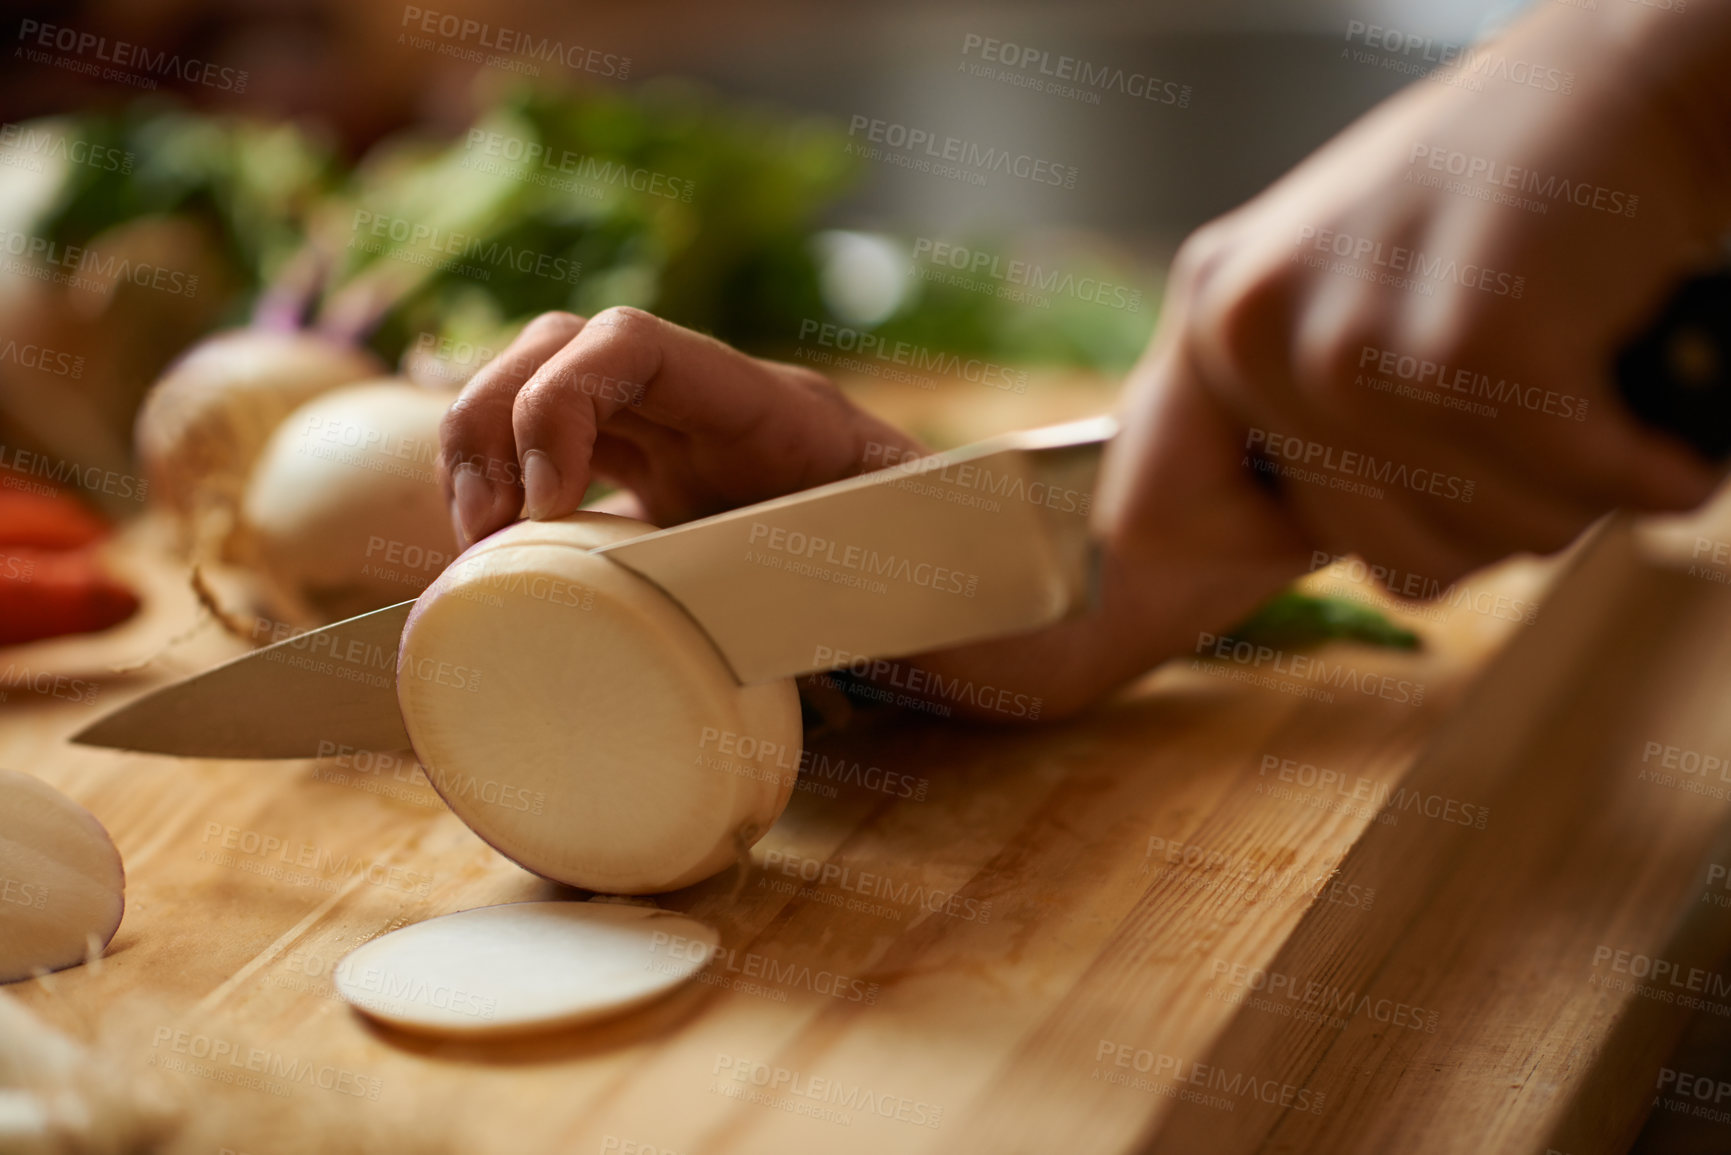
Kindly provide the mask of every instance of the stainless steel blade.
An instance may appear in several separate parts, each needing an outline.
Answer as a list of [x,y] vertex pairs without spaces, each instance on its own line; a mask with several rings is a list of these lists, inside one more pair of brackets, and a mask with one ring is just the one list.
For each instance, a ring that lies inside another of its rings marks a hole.
[[384,751],[404,749],[411,745],[398,710],[395,674],[400,636],[413,601],[406,601],[276,643],[145,695],[92,724],[71,739],[82,744],[144,752],[218,758],[303,758],[332,753],[345,747]]
[[[1088,517],[1101,448],[1117,429],[1110,417],[1001,437],[934,456],[892,463],[876,472],[597,549],[656,584],[685,607],[708,633],[738,678],[747,684],[844,665],[860,658],[892,657],[1039,628],[1078,611],[1095,597]],[[258,759],[314,757],[344,748],[395,750],[410,746],[396,698],[397,652],[412,600],[299,635],[140,697],[72,737],[80,744],[185,756]]]
[[682,604],[711,637],[741,683],[748,684],[840,666],[862,657],[887,658],[1036,629],[1081,610],[1094,596],[1088,517],[1101,448],[1118,426],[1104,417],[996,438],[935,456],[894,463],[876,472],[603,547],[596,551],[644,576]]

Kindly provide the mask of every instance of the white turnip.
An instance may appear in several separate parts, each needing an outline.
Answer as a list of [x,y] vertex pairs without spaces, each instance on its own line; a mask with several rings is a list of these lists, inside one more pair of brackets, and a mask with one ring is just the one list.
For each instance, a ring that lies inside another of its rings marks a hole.
[[383,374],[384,366],[368,352],[309,333],[244,329],[213,334],[184,352],[155,383],[139,411],[133,435],[153,498],[183,517],[196,535],[207,532],[202,520],[214,514],[230,513],[237,504],[256,457],[280,421],[313,396],[343,384]]
[[589,549],[654,528],[607,514],[581,512],[559,521],[517,523],[474,545],[420,596],[402,635],[397,691],[406,727],[429,780],[463,821],[506,856],[546,878],[595,891],[626,894],[666,891],[697,882],[735,863],[782,812],[795,781],[802,735],[800,706],[792,680],[741,687],[697,623],[653,584]]
[[261,452],[245,491],[234,555],[262,573],[299,617],[334,621],[418,595],[458,552],[449,512],[438,482],[439,424],[454,395],[388,379],[346,386],[313,398],[282,420]]

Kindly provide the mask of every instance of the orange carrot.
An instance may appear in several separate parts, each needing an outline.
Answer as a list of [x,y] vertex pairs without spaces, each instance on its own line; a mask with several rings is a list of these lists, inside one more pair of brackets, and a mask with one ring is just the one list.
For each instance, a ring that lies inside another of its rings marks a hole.
[[[0,488],[0,547],[20,546],[54,550],[75,549],[89,544],[105,536],[107,531],[103,522],[76,499],[58,492],[46,494],[29,490]],[[0,472],[0,485],[13,480],[14,475]]]
[[0,647],[66,634],[85,633],[107,629],[130,618],[140,607],[136,594],[108,574],[91,550],[26,549],[0,546]]

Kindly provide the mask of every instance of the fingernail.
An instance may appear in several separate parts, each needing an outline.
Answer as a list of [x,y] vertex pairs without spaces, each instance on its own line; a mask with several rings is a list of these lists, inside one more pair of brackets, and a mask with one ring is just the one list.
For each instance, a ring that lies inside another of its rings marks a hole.
[[524,456],[522,465],[525,493],[524,511],[527,518],[540,520],[554,515],[559,487],[558,471],[547,454],[539,450],[530,450]]
[[461,543],[465,549],[477,539],[493,504],[493,495],[490,487],[477,468],[470,466],[460,466],[454,474],[453,483],[454,496],[453,509]]

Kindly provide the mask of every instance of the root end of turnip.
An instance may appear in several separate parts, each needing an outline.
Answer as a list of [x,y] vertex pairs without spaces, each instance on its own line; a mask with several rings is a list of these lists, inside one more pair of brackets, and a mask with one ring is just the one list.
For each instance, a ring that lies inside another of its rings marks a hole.
[[209,582],[203,564],[193,563],[190,572],[190,585],[199,604],[221,628],[235,638],[250,642],[252,638],[252,626],[243,620],[239,614],[223,604],[220,598]]

